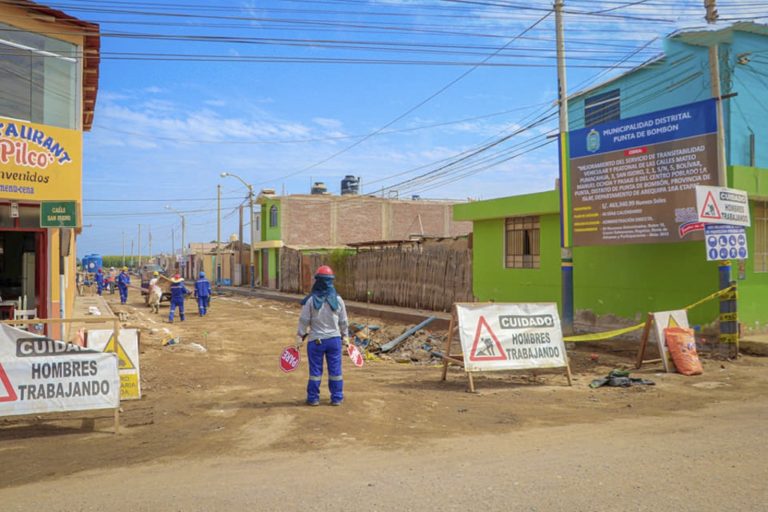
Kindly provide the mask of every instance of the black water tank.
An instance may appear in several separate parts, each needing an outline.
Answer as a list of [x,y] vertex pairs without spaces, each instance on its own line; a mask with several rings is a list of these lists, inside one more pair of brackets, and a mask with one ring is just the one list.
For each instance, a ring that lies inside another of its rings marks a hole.
[[324,182],[315,182],[313,186],[311,188],[311,194],[314,195],[320,195],[327,194],[327,188]]
[[341,181],[341,195],[355,194],[359,193],[360,182],[360,178],[352,175],[346,175]]

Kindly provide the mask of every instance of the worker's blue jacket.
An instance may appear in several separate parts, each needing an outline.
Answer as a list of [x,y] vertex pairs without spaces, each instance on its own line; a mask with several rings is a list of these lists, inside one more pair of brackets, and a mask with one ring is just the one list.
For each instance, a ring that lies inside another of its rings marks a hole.
[[119,286],[127,287],[128,284],[130,284],[130,278],[129,274],[125,272],[122,272],[118,275],[116,280]]
[[195,297],[207,297],[211,295],[211,286],[209,281],[205,278],[199,278],[195,283]]
[[176,304],[183,303],[185,295],[189,293],[184,284],[183,279],[178,281],[173,281],[170,287],[171,295],[171,301]]
[[98,286],[103,287],[104,283],[104,279],[105,277],[103,273],[99,272],[98,271],[95,275],[95,281]]

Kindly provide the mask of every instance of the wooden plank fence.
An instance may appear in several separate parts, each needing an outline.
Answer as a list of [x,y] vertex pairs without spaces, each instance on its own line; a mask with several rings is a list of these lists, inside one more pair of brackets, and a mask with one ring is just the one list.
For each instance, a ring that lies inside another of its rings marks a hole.
[[336,288],[345,299],[366,302],[370,290],[370,301],[374,303],[437,311],[449,311],[454,302],[470,302],[474,300],[472,292],[471,250],[435,246],[408,250],[392,248],[362,252],[341,257],[315,253],[303,254],[299,251],[288,248],[281,249],[280,286],[281,291],[296,293],[307,293],[311,287],[313,270],[326,263],[332,266],[336,275]]

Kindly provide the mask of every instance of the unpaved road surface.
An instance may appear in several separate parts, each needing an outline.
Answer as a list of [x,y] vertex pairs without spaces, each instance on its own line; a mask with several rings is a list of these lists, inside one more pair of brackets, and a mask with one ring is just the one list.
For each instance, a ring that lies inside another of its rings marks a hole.
[[[493,374],[477,378],[478,394],[466,394],[464,374],[452,370],[447,382],[439,382],[439,367],[370,360],[362,370],[345,364],[346,401],[341,408],[303,406],[306,363],[294,374],[282,374],[277,365],[278,354],[293,338],[299,309],[292,305],[253,299],[223,297],[215,299],[210,315],[200,320],[188,301],[188,321],[169,325],[150,313],[134,295],[126,308],[129,326],[142,327],[142,379],[144,399],[124,404],[122,434],[112,435],[108,416],[82,421],[82,415],[49,419],[26,418],[0,421],[0,510],[90,511],[375,510],[766,510],[768,499],[768,449],[765,438],[768,410],[768,360],[746,356],[736,361],[705,360],[705,375],[695,377],[661,374],[654,367],[636,374],[658,382],[654,387],[590,390],[586,384],[617,366],[632,364],[634,347],[606,349],[595,363],[581,347],[571,354],[576,381],[570,389],[562,375]],[[180,346],[163,347],[164,327],[183,342]],[[208,347],[204,354],[189,348],[192,341]]]

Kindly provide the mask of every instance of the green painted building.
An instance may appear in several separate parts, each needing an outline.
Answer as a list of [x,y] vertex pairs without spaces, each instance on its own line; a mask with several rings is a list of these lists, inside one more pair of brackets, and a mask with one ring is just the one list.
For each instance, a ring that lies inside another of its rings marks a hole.
[[[648,312],[682,308],[718,290],[719,271],[717,262],[707,262],[703,240],[678,243],[620,245],[576,247],[574,251],[574,296],[577,323],[608,315],[608,323],[637,322]],[[517,302],[561,302],[559,192],[552,191],[454,205],[454,219],[473,222],[473,291],[478,301]],[[768,169],[733,167],[729,170],[731,187],[749,191],[753,226],[747,229],[750,258],[741,263],[733,262],[733,277],[739,285],[739,321],[750,331],[768,330],[768,183]],[[690,312],[691,323],[704,325],[715,322],[718,316],[718,303],[713,301]]]

